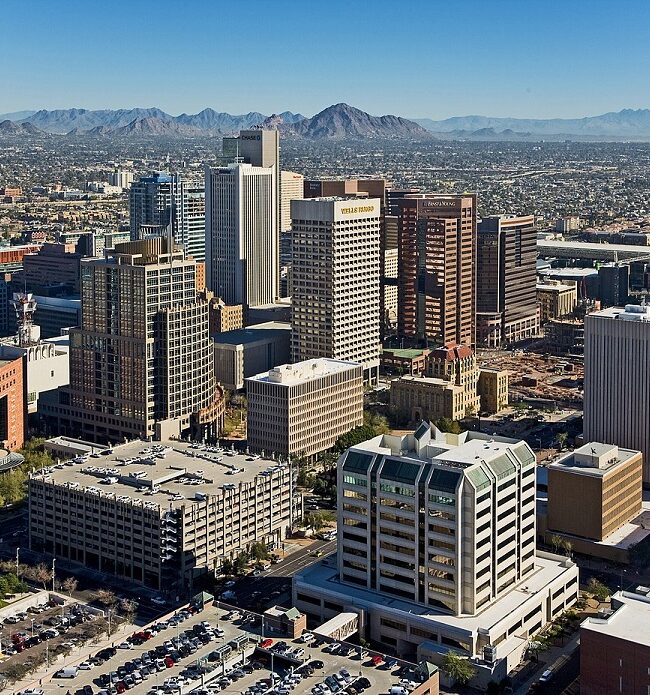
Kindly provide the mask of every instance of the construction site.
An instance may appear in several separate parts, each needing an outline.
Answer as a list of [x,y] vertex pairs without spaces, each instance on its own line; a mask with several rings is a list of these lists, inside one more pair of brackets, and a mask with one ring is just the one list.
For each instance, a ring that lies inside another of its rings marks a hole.
[[580,362],[546,353],[536,353],[528,349],[511,351],[501,350],[479,350],[477,355],[480,367],[490,367],[507,370],[509,374],[509,401],[512,407],[518,404],[531,405],[546,410],[565,408],[576,410],[582,410],[584,368]]

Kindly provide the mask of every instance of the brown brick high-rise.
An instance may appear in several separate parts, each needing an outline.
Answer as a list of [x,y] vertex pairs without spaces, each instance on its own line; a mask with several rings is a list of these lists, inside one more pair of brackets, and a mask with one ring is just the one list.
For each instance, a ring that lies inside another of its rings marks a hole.
[[399,281],[398,332],[401,337],[414,341],[425,341],[429,344],[459,343],[473,346],[475,342],[475,322],[476,286],[474,261],[476,253],[476,195],[412,194],[399,201],[398,231],[399,253]]

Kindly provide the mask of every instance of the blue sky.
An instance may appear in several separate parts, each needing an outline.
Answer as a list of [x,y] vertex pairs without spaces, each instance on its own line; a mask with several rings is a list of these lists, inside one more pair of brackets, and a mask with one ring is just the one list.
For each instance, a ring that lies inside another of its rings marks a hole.
[[105,108],[157,106],[171,113],[195,112],[207,106],[232,113],[295,111],[310,115],[333,103],[344,101],[372,113],[435,118],[473,114],[522,117],[579,117],[627,108],[650,108],[650,45],[647,38],[650,4],[645,0],[309,0],[84,0],[5,0],[0,15],[0,113],[25,109],[82,107]]

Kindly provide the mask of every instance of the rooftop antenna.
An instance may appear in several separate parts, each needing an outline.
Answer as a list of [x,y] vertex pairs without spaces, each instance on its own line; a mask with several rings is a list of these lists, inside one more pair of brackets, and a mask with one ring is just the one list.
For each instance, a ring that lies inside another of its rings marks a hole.
[[17,336],[19,347],[26,347],[34,343],[32,334],[33,322],[33,318],[37,305],[31,293],[24,292],[22,293],[14,293],[12,302],[16,315],[18,327]]

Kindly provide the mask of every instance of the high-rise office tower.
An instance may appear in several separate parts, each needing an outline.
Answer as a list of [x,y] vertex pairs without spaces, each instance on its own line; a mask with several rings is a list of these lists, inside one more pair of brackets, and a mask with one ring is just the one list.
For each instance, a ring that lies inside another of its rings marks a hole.
[[280,204],[280,233],[289,232],[291,228],[291,213],[290,204],[292,200],[303,199],[304,177],[300,174],[289,171],[281,171],[280,190],[281,199]]
[[539,327],[536,292],[536,232],[534,216],[493,215],[482,219],[478,225],[477,252],[476,330],[478,343],[491,347],[500,347],[504,344],[519,341],[537,334]]
[[276,211],[276,178],[274,168],[257,166],[246,163],[233,163],[224,168],[206,168],[206,264],[208,288],[228,304],[242,304],[245,310],[250,307],[270,304],[278,297],[279,279],[279,248]]
[[628,305],[624,308],[611,308],[585,315],[584,356],[584,441],[617,445],[629,449],[640,450],[643,454],[643,483],[650,487],[650,411],[647,406],[650,395],[650,306]]
[[380,245],[381,207],[379,199],[316,198],[292,201],[292,266],[291,285],[292,307],[292,360],[296,362],[321,357],[358,362],[363,365],[365,378],[374,381],[379,366],[380,346]]
[[56,419],[57,431],[97,442],[116,442],[137,437],[148,438],[157,433],[167,437],[189,431],[198,436],[215,436],[223,413],[223,398],[214,378],[213,348],[209,336],[208,303],[196,296],[196,261],[188,257],[164,236],[117,245],[104,259],[82,260],[82,326],[70,331],[70,386],[58,390],[58,401],[46,407],[48,419]]
[[157,172],[149,176],[142,177],[131,185],[129,197],[131,239],[135,240],[164,235],[171,222],[175,242],[182,245],[187,255],[192,255],[196,260],[203,261],[205,257],[205,189],[203,180],[192,180],[183,178],[180,174],[170,174]]
[[457,343],[473,346],[475,342],[475,299],[476,295],[475,268],[476,242],[476,195],[410,194],[397,202],[399,209],[398,232],[399,251],[398,314],[398,334],[407,340],[434,345]]

